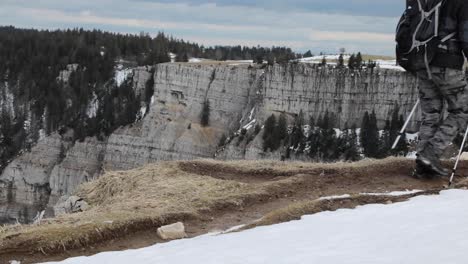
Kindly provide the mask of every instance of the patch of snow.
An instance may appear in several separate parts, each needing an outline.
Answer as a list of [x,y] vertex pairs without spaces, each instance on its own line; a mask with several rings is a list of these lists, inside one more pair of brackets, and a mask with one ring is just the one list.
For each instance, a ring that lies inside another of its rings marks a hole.
[[407,141],[417,141],[418,139],[419,133],[406,133],[406,137]]
[[60,71],[58,78],[60,80],[64,82],[68,82],[71,75],[71,73],[75,72],[78,69],[79,65],[80,64],[68,64],[65,70]]
[[170,51],[169,56],[171,60],[171,63],[174,63],[176,59],[177,55],[173,53],[171,53]]
[[140,118],[143,118],[147,113],[147,106],[145,105],[146,106],[142,106],[140,109],[139,114]]
[[406,195],[415,194],[423,192],[422,190],[407,190],[405,191],[397,191],[386,193],[361,193],[362,195],[377,196],[402,196]]
[[124,66],[120,64],[116,66],[116,67],[114,79],[117,85],[117,87],[120,87],[124,81],[128,78],[129,75],[133,73],[133,70],[131,69],[126,69],[123,67]]
[[204,59],[198,58],[190,58],[189,61],[189,63],[198,63],[204,61]]
[[[361,195],[378,196],[401,196],[405,195],[414,194],[422,192],[422,190],[407,190],[405,191],[397,191],[385,193],[361,193]],[[334,200],[338,199],[351,198],[351,195],[347,194],[343,194],[345,195],[328,196],[317,199],[318,201],[329,200]]]
[[256,121],[256,119],[255,119],[251,121],[247,124],[248,125],[243,126],[243,129],[249,130],[255,125]]
[[343,194],[345,195],[328,196],[319,198],[318,200],[320,201],[325,200],[330,200],[341,199],[348,198],[352,197],[348,194]]
[[228,60],[226,61],[229,65],[233,66],[240,65],[248,64],[252,64],[253,62],[253,60]]
[[0,109],[5,109],[7,114],[12,118],[10,119],[14,119],[16,118],[14,104],[14,96],[12,92],[10,90],[9,85],[7,81],[5,81],[4,84],[4,92],[3,96],[0,90]]
[[88,257],[78,257],[55,263],[74,264],[93,264],[110,263],[117,264],[136,263],[143,264],[162,263],[166,264],[199,263],[213,264],[218,263],[228,264],[241,263],[256,264],[311,263],[330,264],[343,263],[350,264],[377,263],[381,264],[410,263],[439,264],[443,263],[464,264],[468,258],[468,227],[463,221],[468,218],[466,207],[468,200],[468,191],[460,190],[447,190],[438,195],[416,197],[404,202],[387,205],[379,204],[360,206],[355,209],[343,209],[306,216],[297,221],[262,227],[235,233],[202,236],[190,239],[179,240],[140,249],[115,252],[107,252]]
[[377,60],[375,61],[379,68],[384,69],[388,69],[400,71],[405,71],[401,66],[397,65],[397,64],[396,60]]
[[40,129],[39,132],[39,141],[42,141],[44,138],[45,140],[46,134],[44,129]]
[[232,227],[222,232],[218,233],[219,234],[223,234],[233,232],[241,229],[247,225],[244,224],[242,225],[240,225]]
[[87,115],[89,118],[93,118],[97,116],[97,112],[99,108],[99,101],[95,92],[93,92],[93,96],[88,106],[86,111]]
[[343,132],[342,130],[335,128],[334,130],[336,135],[338,138],[342,136]]
[[254,107],[251,111],[249,115],[249,120],[250,122],[253,118],[254,113],[256,108]]
[[30,131],[31,125],[31,121],[29,120],[25,120],[23,124],[23,127],[26,132],[29,131]]
[[411,151],[413,152],[409,152],[406,156],[406,158],[415,160],[416,158],[417,160],[417,151]]
[[[298,60],[299,62],[310,63],[321,63],[324,57],[327,61],[330,60],[338,60],[340,56],[339,54],[331,54],[327,55],[321,55],[309,57],[302,58]],[[350,55],[343,55],[343,59],[347,61],[350,57]]]

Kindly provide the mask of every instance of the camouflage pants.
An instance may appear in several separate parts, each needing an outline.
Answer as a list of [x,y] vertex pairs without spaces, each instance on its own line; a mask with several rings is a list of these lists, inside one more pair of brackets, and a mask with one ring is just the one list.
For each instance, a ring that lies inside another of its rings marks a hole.
[[[429,80],[427,71],[423,71],[416,73],[419,80],[419,95],[421,100],[422,118],[422,122],[419,135],[420,141],[418,148],[418,153],[430,145],[433,149],[435,154],[440,158],[446,148],[451,144],[458,133],[465,130],[468,120],[468,89],[464,71],[446,68],[431,67],[432,76],[432,80]],[[444,119],[444,104],[446,104],[448,115]]]

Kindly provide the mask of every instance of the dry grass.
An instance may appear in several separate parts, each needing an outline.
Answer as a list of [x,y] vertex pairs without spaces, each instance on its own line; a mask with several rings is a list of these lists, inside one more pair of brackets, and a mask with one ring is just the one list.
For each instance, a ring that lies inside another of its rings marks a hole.
[[374,55],[364,54],[363,56],[362,54],[363,61],[374,60],[394,60],[395,58],[396,57],[388,56],[378,55]]
[[180,171],[177,162],[170,162],[146,166],[141,169],[123,172],[110,172],[105,175],[94,182],[82,185],[77,194],[96,206],[95,210],[102,212],[113,211],[125,211],[129,209],[141,210],[150,209],[152,213],[160,214],[170,212],[191,212],[195,209],[202,209],[210,207],[221,197],[230,201],[236,201],[248,194],[255,193],[255,188],[242,183],[218,180],[213,178]]
[[302,171],[306,172],[307,171],[319,169],[338,169],[361,168],[372,166],[378,166],[383,168],[388,167],[393,167],[397,163],[407,163],[412,161],[402,158],[391,157],[383,160],[366,159],[358,162],[351,163],[349,162],[323,163],[299,162],[301,161],[293,162],[282,162],[275,160],[238,160],[226,162],[215,160],[200,160],[201,163],[208,164],[217,165],[242,171],[247,172],[263,170],[268,171],[275,171],[284,174],[291,173],[298,174]]
[[96,181],[82,185],[77,194],[91,204],[91,209],[82,213],[60,216],[55,219],[44,221],[42,225],[36,226],[4,227],[0,232],[0,251],[6,252],[21,249],[21,244],[28,244],[27,251],[54,252],[61,249],[82,247],[96,242],[118,236],[123,233],[148,227],[154,228],[181,219],[196,218],[201,213],[220,206],[241,205],[245,199],[257,195],[261,195],[263,190],[247,184],[237,182],[218,180],[211,177],[185,173],[180,170],[175,161],[147,166],[141,169],[124,172],[108,172]]
[[350,197],[344,198],[327,199],[321,200],[320,199],[309,201],[302,201],[291,204],[286,207],[275,210],[267,214],[260,219],[235,231],[240,231],[262,226],[277,224],[294,220],[298,220],[303,216],[317,213],[325,211],[333,211],[338,209],[351,208],[355,208],[356,206],[369,204],[373,203],[378,204],[400,202],[408,200],[410,198],[421,195],[438,194],[437,190],[432,191],[427,191],[418,193],[399,196],[390,196],[380,195],[382,196],[360,194],[354,195]]

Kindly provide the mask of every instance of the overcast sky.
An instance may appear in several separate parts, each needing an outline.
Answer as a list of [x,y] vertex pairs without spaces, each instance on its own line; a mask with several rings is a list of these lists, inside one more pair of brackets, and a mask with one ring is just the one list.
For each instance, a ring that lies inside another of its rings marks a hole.
[[177,37],[207,45],[237,45],[288,46],[297,51],[311,50],[316,53],[322,51],[332,53],[343,47],[352,52],[361,51],[368,54],[393,55],[394,45],[394,29],[404,6],[404,0],[229,0],[79,0],[75,1],[53,0],[0,0],[0,24],[26,28],[52,29],[82,27],[88,29],[98,28],[103,30],[126,33],[138,33],[142,31],[152,34],[163,31]]

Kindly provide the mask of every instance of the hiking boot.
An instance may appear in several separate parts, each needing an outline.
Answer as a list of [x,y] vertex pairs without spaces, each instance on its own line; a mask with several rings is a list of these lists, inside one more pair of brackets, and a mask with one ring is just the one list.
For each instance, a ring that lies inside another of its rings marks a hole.
[[417,167],[413,170],[412,177],[413,177],[420,180],[431,179],[438,177],[438,176],[433,174],[435,173],[429,170],[424,166],[421,165],[417,163],[416,166]]
[[422,168],[428,172],[433,174],[435,176],[447,177],[449,174],[449,170],[444,168],[443,167],[440,162],[440,161],[437,156],[430,147],[426,147],[424,150],[417,154],[417,157],[416,161],[417,165],[422,167]]

